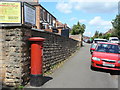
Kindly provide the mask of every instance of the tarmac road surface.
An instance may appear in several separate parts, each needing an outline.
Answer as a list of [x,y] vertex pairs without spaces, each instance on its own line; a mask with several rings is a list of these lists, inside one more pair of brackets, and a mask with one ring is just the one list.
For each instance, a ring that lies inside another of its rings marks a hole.
[[84,47],[80,48],[80,49],[77,53],[76,52],[74,56],[69,59],[71,60],[66,61],[64,65],[60,68],[54,72],[54,74],[49,77],[52,77],[53,79],[44,84],[41,88],[118,88],[118,76],[116,75],[112,75],[112,76],[108,73],[97,71],[93,71],[90,69],[90,65],[91,63],[90,58],[91,56],[89,51],[90,45],[91,44],[84,44]]
[[[38,88],[118,88],[118,75],[110,75],[110,73],[103,72],[99,71],[94,71],[90,69],[91,62],[90,57],[91,59],[91,55],[89,51],[90,45],[91,44],[84,44],[84,47],[80,48],[75,54],[76,55],[73,55],[70,59],[65,62],[63,66],[58,69],[50,76],[48,76],[54,78],[52,79],[47,82],[42,86],[40,87],[36,87]],[[29,86],[26,88],[35,88],[35,87]]]

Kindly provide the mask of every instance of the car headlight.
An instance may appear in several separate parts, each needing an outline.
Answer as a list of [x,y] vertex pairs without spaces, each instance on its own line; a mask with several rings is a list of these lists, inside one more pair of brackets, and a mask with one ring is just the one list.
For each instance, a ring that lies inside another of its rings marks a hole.
[[120,63],[120,61],[117,62]]
[[100,61],[100,58],[94,57],[92,57],[93,60]]

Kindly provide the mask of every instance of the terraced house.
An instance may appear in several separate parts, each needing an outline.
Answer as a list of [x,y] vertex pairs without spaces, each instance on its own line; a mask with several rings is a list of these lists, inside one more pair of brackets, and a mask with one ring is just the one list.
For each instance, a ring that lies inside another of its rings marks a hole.
[[66,25],[68,24],[63,24],[57,20],[55,16],[54,16],[46,9],[41,5],[38,3],[38,0],[34,0],[34,2],[30,2],[30,4],[34,6],[35,8],[36,6],[36,27],[37,29],[41,29],[46,31],[53,32],[57,33],[61,35],[61,31],[64,29],[71,29]]
[[31,2],[30,4],[36,7],[36,27],[37,29],[41,29],[52,32],[52,28],[56,28],[56,21],[57,19],[50,13],[42,6],[39,4],[35,2]]

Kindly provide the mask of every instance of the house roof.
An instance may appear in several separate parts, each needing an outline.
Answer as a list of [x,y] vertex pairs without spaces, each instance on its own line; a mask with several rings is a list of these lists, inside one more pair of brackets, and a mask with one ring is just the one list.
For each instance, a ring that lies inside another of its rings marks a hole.
[[113,33],[114,31],[114,29],[111,29],[109,30],[104,34]]
[[64,27],[65,25],[58,21],[57,22],[57,26],[60,27]]
[[40,4],[36,2],[27,2],[30,4],[35,6],[39,6]]
[[57,22],[57,27],[60,28],[65,28],[63,27],[68,28],[69,28],[67,24],[64,24],[58,21]]
[[27,2],[30,4],[34,6],[39,6],[45,10],[47,12],[53,17],[56,19],[56,17],[52,15],[49,11],[40,4],[36,2]]

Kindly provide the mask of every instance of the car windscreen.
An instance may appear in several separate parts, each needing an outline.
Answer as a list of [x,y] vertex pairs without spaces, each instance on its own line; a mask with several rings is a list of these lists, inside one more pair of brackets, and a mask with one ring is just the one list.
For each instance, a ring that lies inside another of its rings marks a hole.
[[96,48],[97,44],[95,43],[91,45],[91,48]]
[[118,39],[110,39],[113,41],[118,41]]
[[96,51],[100,52],[113,53],[118,53],[116,54],[120,53],[120,46],[118,45],[106,44],[98,44],[98,47],[97,45]]

